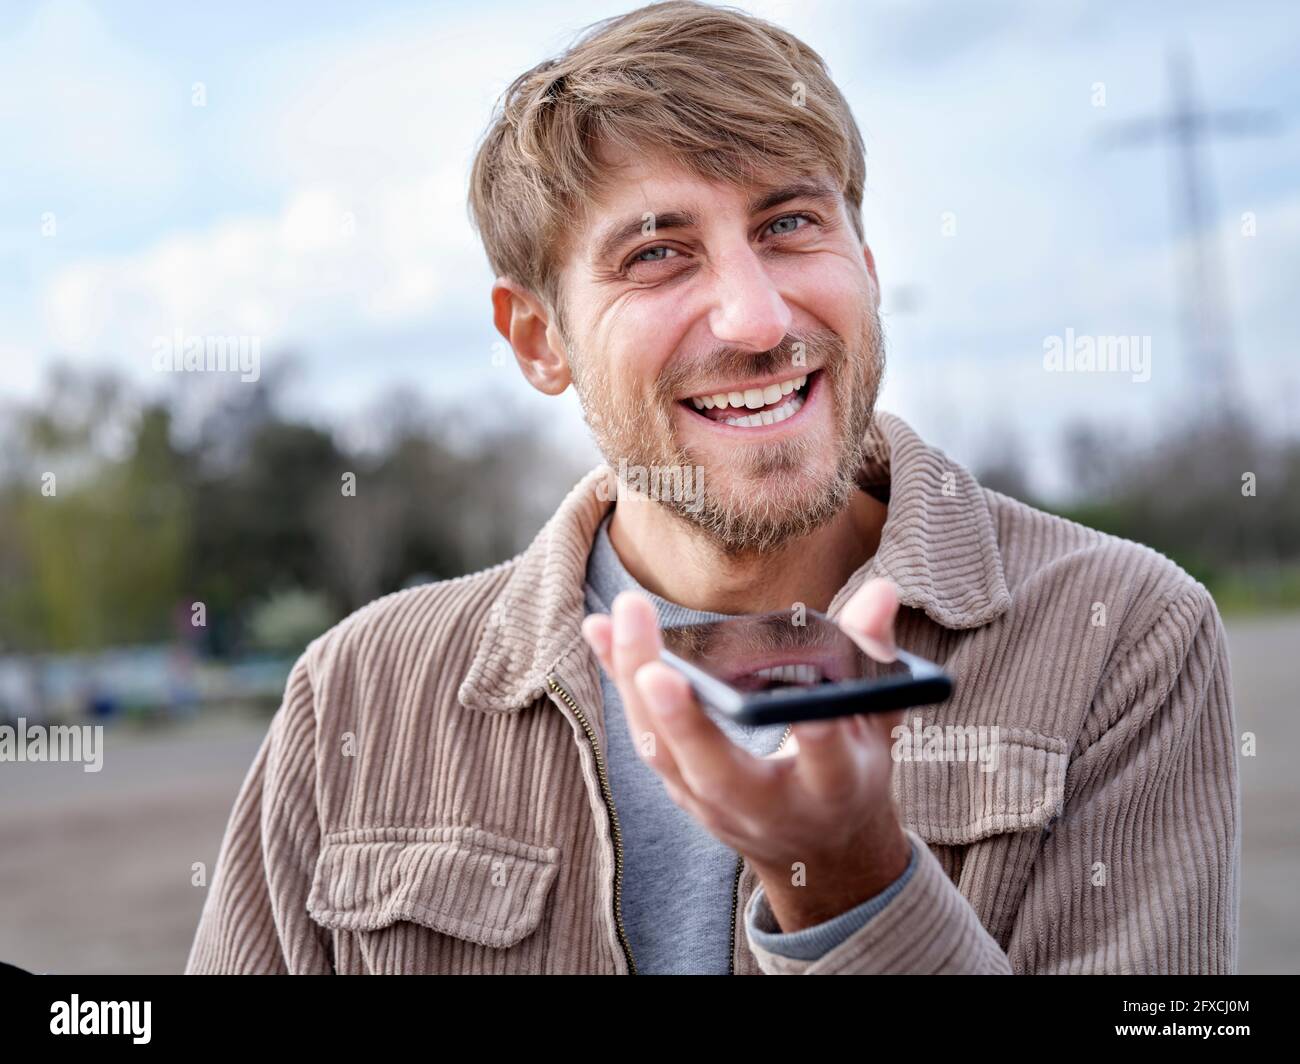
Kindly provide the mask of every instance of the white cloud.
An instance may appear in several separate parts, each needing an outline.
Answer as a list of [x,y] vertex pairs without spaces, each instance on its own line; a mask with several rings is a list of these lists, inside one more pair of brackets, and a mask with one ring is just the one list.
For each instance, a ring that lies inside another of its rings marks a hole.
[[[180,328],[192,333],[260,334],[265,346],[299,344],[309,351],[330,335],[375,332],[421,324],[446,330],[448,316],[463,322],[470,307],[489,331],[487,285],[491,279],[481,245],[468,224],[465,206],[470,155],[501,85],[521,67],[542,58],[537,41],[560,25],[554,11],[525,13],[537,24],[502,39],[494,17],[480,11],[382,24],[366,34],[304,40],[294,51],[249,60],[248,78],[263,85],[266,103],[256,115],[215,114],[222,136],[238,146],[239,163],[283,189],[278,213],[228,215],[203,227],[173,232],[128,253],[80,258],[52,273],[40,301],[48,342],[63,352],[88,356],[112,354],[145,357],[153,338]],[[124,67],[116,81],[132,85],[135,75]],[[499,74],[484,69],[486,55]]]
[[420,178],[398,179],[374,189],[366,202],[359,202],[328,186],[305,187],[291,196],[277,215],[228,217],[201,231],[170,235],[138,252],[85,259],[55,273],[44,300],[46,331],[57,348],[80,354],[147,352],[153,337],[181,328],[192,333],[260,335],[265,346],[308,343],[333,329],[382,329],[434,319],[440,312],[463,305],[470,247],[448,240],[439,220],[460,201],[459,184],[445,171]]

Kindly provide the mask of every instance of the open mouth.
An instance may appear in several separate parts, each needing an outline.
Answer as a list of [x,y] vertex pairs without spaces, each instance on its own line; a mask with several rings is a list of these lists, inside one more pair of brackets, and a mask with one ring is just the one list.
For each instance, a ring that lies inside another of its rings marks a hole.
[[818,371],[814,371],[762,386],[696,396],[681,401],[682,405],[708,420],[740,428],[753,428],[776,424],[795,416],[805,403]]
[[782,657],[777,658],[776,663],[755,669],[752,665],[726,678],[726,682],[739,690],[752,691],[774,690],[784,687],[807,687],[844,678],[842,669],[834,660],[821,660],[822,655],[814,655],[797,661]]

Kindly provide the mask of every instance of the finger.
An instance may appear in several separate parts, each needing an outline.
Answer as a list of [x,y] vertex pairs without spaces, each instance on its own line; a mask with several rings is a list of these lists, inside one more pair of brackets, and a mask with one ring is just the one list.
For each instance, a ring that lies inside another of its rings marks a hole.
[[610,624],[610,666],[608,670],[619,692],[629,733],[641,757],[666,778],[680,780],[670,749],[663,741],[660,728],[648,710],[634,681],[635,674],[641,666],[658,660],[661,643],[656,612],[647,598],[637,592],[622,592],[614,600]]
[[611,617],[612,631],[611,646],[612,674],[624,700],[624,708],[639,729],[646,728],[650,724],[633,681],[634,675],[641,666],[658,659],[661,646],[656,612],[647,598],[637,592],[622,592],[614,600]]
[[593,614],[583,620],[582,633],[595,653],[601,665],[619,689],[625,716],[628,720],[629,730],[636,742],[644,739],[645,728],[638,722],[646,718],[637,693],[623,690],[627,683],[626,674],[628,665],[616,666],[614,648],[614,622],[612,616],[607,614]]
[[[667,737],[673,724],[694,714],[712,725],[698,703],[685,678],[665,664],[656,662],[645,665],[636,674],[635,683],[646,707],[659,724],[659,734]],[[674,802],[712,831],[735,831],[739,826],[725,806],[713,806],[700,799],[680,772],[677,756],[674,752],[664,759],[672,770],[660,773]]]
[[894,635],[894,624],[899,605],[896,586],[888,579],[874,578],[858,589],[846,604],[837,623],[867,652],[878,660],[889,661],[897,657]]
[[613,676],[612,653],[612,619],[606,614],[591,614],[584,619],[581,628],[583,636],[591,647],[601,665],[609,675]]
[[706,806],[696,800],[694,796],[682,786],[665,779],[665,786],[674,803],[712,834],[732,848],[738,850],[744,849],[750,837],[744,826],[735,822],[722,810]]
[[[684,785],[666,749],[662,755],[658,735],[653,729],[637,724],[638,716],[645,717],[644,712],[637,710],[640,702],[636,695],[626,696],[620,687],[620,695],[630,736],[640,757],[653,768],[670,784],[670,790],[674,787],[684,792]],[[613,618],[607,614],[593,614],[584,619],[582,631],[604,669],[618,688],[613,657]]]
[[644,704],[654,716],[657,731],[669,751],[683,784],[697,801],[719,812],[730,809],[738,814],[766,798],[765,784],[771,768],[734,745],[695,700],[685,678],[662,662],[645,664],[636,674],[636,683]]
[[794,731],[800,738],[799,752],[796,764],[796,775],[806,792],[818,800],[826,803],[847,802],[859,791],[865,766],[861,742],[850,718],[807,722],[796,725]]

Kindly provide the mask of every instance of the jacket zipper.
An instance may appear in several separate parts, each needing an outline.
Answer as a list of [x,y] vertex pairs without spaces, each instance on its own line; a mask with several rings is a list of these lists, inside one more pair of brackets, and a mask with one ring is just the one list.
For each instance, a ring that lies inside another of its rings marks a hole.
[[552,676],[548,675],[547,680],[549,686],[570,708],[584,730],[592,750],[598,774],[603,799],[610,819],[615,854],[613,913],[618,936],[625,956],[630,974],[637,974],[632,952],[621,917],[621,900],[623,865],[623,855],[620,826],[614,806],[610,784],[595,732],[590,723],[571,696]]
[[[731,911],[731,932],[728,971],[729,975],[735,975],[735,967],[734,963],[737,938],[737,918],[739,883],[743,868],[744,858],[738,854],[733,884]],[[788,724],[776,749],[778,751],[784,746],[792,730],[792,725]]]

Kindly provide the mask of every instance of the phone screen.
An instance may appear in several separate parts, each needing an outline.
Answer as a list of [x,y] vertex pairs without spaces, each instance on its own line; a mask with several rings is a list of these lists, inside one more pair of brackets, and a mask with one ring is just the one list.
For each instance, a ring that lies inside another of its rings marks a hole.
[[746,695],[792,687],[815,687],[821,685],[908,677],[912,672],[903,661],[880,661],[866,653],[856,642],[825,616],[808,610],[801,625],[796,623],[794,613],[781,612],[740,617],[662,630],[663,647],[715,679]]

